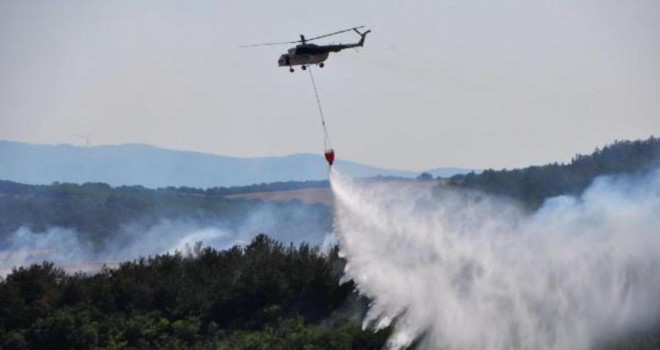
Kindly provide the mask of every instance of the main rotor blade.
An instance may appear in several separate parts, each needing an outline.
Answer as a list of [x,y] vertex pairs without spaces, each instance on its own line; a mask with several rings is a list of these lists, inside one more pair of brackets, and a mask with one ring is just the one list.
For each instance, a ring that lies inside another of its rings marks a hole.
[[335,35],[346,32],[351,31],[352,31],[355,29],[359,29],[364,27],[364,25],[362,26],[360,26],[347,29],[320,36],[315,37],[307,39],[305,40],[308,41],[314,40],[326,37]]
[[238,46],[241,48],[255,47],[264,46],[282,45],[289,44],[293,44],[301,42],[300,40],[296,40],[298,41],[282,42],[267,43],[248,45],[244,45]]
[[[243,45],[238,47],[242,48],[255,47],[266,46],[281,45],[290,44],[294,44],[304,42],[301,40],[295,40],[297,41],[265,43],[250,45]],[[326,37],[335,35],[346,32],[352,31],[356,29],[359,29],[364,27],[364,25],[356,27],[355,27],[327,34],[320,36],[314,37],[309,39],[305,39],[305,43],[306,42]]]

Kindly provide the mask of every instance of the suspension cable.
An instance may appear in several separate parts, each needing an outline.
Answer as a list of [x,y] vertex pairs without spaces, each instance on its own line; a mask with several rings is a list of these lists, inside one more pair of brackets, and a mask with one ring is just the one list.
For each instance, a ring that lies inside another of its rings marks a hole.
[[332,147],[328,131],[326,125],[323,111],[318,92],[317,88],[312,71],[312,67],[308,65],[308,70],[310,75],[317,103],[321,119],[321,123],[323,128],[324,136],[324,148],[326,151],[332,149]]

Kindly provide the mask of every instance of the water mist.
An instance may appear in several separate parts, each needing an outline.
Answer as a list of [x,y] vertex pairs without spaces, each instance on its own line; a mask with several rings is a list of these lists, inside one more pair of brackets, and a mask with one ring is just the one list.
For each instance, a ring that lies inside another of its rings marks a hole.
[[558,197],[547,200],[540,209],[530,214],[513,202],[479,193],[445,188],[425,189],[415,184],[355,181],[333,170],[330,175],[335,201],[335,226],[341,240],[341,250],[347,260],[346,277],[354,280],[360,292],[373,300],[363,325],[381,328],[392,325],[394,330],[388,342],[389,349],[402,349],[416,342],[422,349],[590,349],[630,331],[656,323],[660,307],[660,171],[641,177],[614,177],[597,179],[580,197]]

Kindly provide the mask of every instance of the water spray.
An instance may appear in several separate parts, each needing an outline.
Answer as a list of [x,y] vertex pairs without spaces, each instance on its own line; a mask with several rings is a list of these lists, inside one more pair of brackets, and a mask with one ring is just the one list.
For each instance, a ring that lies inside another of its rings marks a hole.
[[438,186],[435,190],[422,189],[413,182],[404,185],[369,181],[354,181],[331,169],[330,179],[335,201],[335,227],[341,241],[341,252],[347,260],[346,278],[353,280],[360,292],[372,300],[363,326],[378,329],[393,325],[393,332],[388,342],[388,349],[403,349],[414,343],[421,349],[588,349],[601,346],[629,332],[653,326],[660,314],[660,215],[660,171],[638,180],[623,177],[599,179],[578,198],[562,197],[550,199],[536,212],[529,214],[515,202],[477,192],[455,190]]

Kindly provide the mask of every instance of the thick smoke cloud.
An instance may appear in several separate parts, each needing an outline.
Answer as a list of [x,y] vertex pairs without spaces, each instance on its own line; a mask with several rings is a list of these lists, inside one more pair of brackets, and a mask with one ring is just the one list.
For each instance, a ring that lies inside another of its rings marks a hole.
[[480,193],[439,188],[432,191],[410,185],[356,182],[336,172],[331,173],[332,188],[335,196],[335,224],[342,243],[342,252],[347,259],[346,277],[354,280],[361,292],[374,300],[364,323],[379,328],[394,324],[394,332],[388,343],[391,349],[401,349],[415,341],[426,349],[589,349],[630,331],[654,325],[660,312],[660,170],[644,176],[599,178],[579,197],[553,197],[534,213],[527,213],[515,203]]

